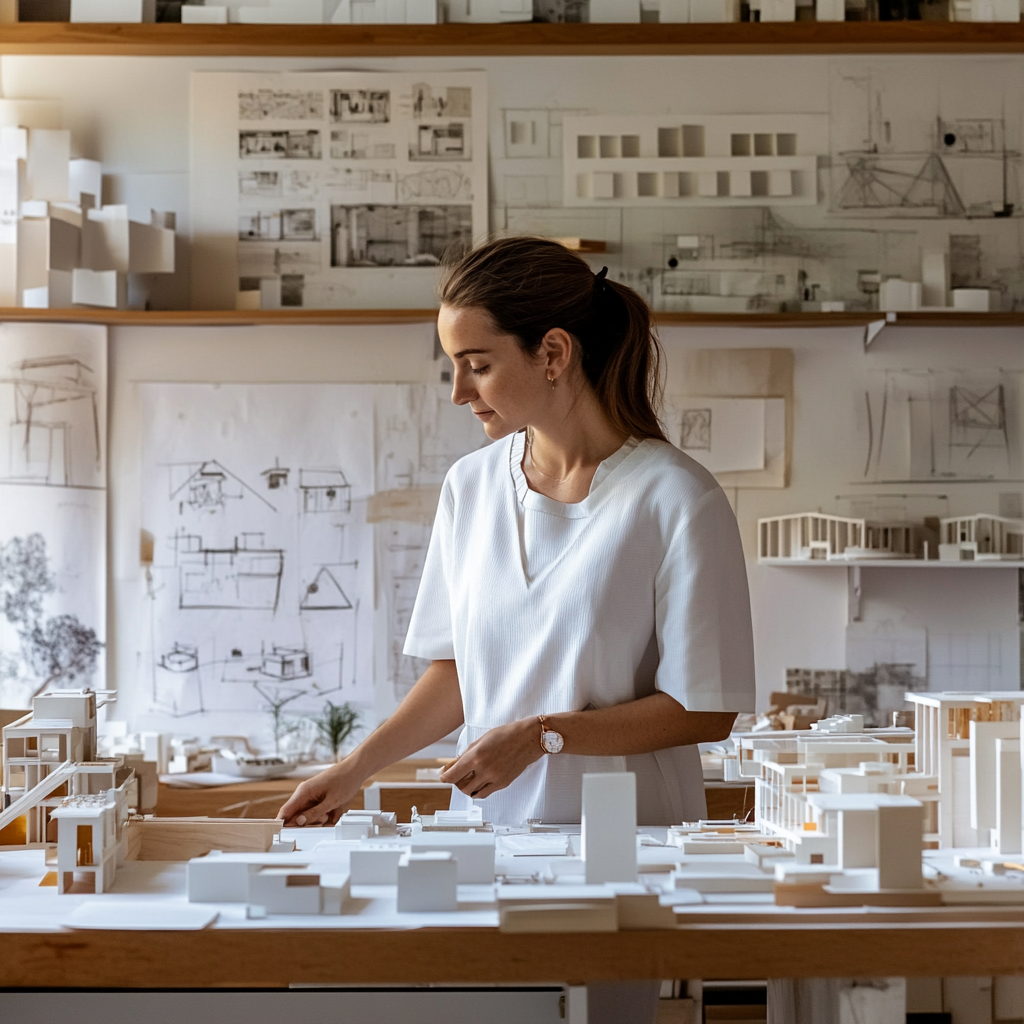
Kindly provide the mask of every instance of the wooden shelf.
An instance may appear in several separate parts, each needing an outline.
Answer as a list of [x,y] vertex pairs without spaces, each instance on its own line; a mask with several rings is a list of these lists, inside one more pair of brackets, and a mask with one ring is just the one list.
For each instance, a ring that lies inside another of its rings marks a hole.
[[[147,311],[88,308],[48,309],[0,308],[0,321],[98,323],[112,325],[179,326],[260,326],[400,324],[433,322],[437,315],[437,309],[286,309],[269,311],[201,310]],[[659,326],[692,326],[769,328],[794,327],[860,327],[883,319],[886,314],[875,312],[828,313],[753,313],[749,314],[656,312],[654,317]],[[954,313],[900,313],[887,326],[916,327],[1024,327],[1024,312],[1018,313],[960,314]]]
[[220,56],[452,56],[764,54],[900,53],[1024,53],[1024,23],[895,22],[819,22],[676,25],[644,24],[457,24],[412,26],[107,24],[25,23],[0,25],[0,54]]
[[894,568],[976,570],[993,569],[1009,569],[1024,570],[1024,560],[1004,561],[971,560],[967,561],[944,561],[937,559],[884,559],[814,560],[760,559],[758,565],[775,567],[796,568]]

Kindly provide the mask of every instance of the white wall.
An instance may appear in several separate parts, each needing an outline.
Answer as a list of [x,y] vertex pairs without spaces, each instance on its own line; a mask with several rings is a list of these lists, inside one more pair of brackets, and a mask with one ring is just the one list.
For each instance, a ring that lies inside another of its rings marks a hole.
[[[493,152],[500,153],[503,106],[598,110],[824,111],[828,64],[827,57],[458,59],[300,60],[177,58],[5,57],[0,65],[0,82],[6,97],[59,97],[77,155],[100,159],[111,174],[109,198],[127,198],[140,216],[153,203],[178,210],[188,228],[188,72],[195,69],[485,68],[490,76]],[[398,327],[178,328],[117,328],[111,330],[111,524],[113,572],[110,663],[118,684],[130,684],[134,668],[133,620],[138,582],[138,441],[140,416],[131,383],[142,380],[233,381],[435,381],[441,366],[432,361],[430,325]],[[887,329],[865,355],[861,329],[669,328],[661,332],[668,355],[668,390],[679,389],[679,354],[688,347],[792,347],[796,352],[793,481],[788,490],[735,492],[731,495],[750,559],[757,517],[813,508],[833,509],[835,496],[860,490],[947,494],[950,514],[998,510],[999,493],[1020,492],[1022,486],[953,483],[882,488],[855,483],[858,452],[853,436],[861,376],[866,369],[928,367],[1024,369],[1020,329]],[[760,696],[782,685],[785,667],[842,667],[845,655],[846,577],[843,569],[774,569],[750,565]],[[1009,571],[865,570],[864,616],[869,622],[893,618],[947,632],[999,633],[1008,665],[1005,683],[1018,685],[1016,573]],[[509,171],[509,161],[494,160],[491,179]],[[899,57],[907,65],[923,58]]]

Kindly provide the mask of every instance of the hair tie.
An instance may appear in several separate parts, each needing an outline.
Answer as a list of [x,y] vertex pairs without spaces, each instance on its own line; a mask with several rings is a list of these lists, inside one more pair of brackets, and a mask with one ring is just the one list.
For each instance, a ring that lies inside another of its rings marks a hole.
[[605,283],[609,267],[605,266],[594,276],[594,289],[602,289]]

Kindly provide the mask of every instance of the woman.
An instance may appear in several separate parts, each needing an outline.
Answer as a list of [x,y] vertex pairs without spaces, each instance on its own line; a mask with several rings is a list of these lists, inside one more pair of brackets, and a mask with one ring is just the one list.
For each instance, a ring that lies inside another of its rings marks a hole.
[[697,743],[725,739],[737,712],[754,707],[753,660],[747,583],[736,523],[724,494],[709,473],[666,441],[653,405],[658,391],[659,349],[644,300],[551,240],[514,238],[491,241],[446,267],[441,283],[440,340],[454,367],[453,403],[469,406],[494,444],[458,461],[445,480],[404,652],[432,662],[396,712],[343,761],[301,785],[279,813],[291,825],[331,823],[371,774],[463,727],[457,756],[440,778],[455,785],[452,808],[479,802],[485,820],[503,824],[580,821],[581,775],[589,771],[635,771],[639,823],[663,826],[704,816],[705,804]]

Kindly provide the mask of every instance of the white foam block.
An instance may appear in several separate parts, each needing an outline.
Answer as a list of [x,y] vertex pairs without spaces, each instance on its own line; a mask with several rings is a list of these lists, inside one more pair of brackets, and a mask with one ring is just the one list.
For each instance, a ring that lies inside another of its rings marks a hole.
[[148,931],[199,930],[208,926],[216,920],[219,911],[189,904],[176,904],[165,901],[127,900],[123,899],[111,900],[104,898],[81,904],[60,921],[64,927],[76,929],[144,930]]
[[661,0],[660,4],[659,21],[663,23],[677,23],[681,24],[690,22],[690,0]]
[[923,808],[920,803],[903,806],[882,806],[878,808],[878,823],[877,836],[878,848],[877,863],[880,889],[922,889],[922,830]]
[[492,884],[495,876],[495,835],[488,832],[422,832],[409,837],[409,843],[414,853],[429,852],[451,852],[458,864],[458,883],[463,884]]
[[128,302],[125,276],[115,271],[99,271],[77,268],[72,273],[72,291],[73,303],[108,308],[124,308]]
[[25,198],[58,201],[66,201],[71,198],[69,194],[70,132],[66,130],[34,129],[29,131],[27,171],[28,192]]
[[738,22],[740,14],[740,5],[739,0],[691,0],[690,11],[690,23],[715,23]]
[[991,308],[991,292],[987,289],[973,288],[952,289],[953,306],[955,310],[975,312],[988,312]]
[[397,867],[397,911],[405,912],[455,911],[457,907],[457,864],[450,852],[437,850],[404,854]]
[[124,274],[130,271],[130,232],[127,206],[117,205],[103,207],[97,210],[89,210],[83,223],[81,264],[85,268],[96,271],[114,270]]
[[287,867],[262,867],[248,876],[249,885],[248,902],[251,906],[261,907],[268,914],[296,914],[300,915],[319,914],[321,909],[320,875],[316,871],[291,866]]
[[355,885],[390,885],[397,884],[397,875],[398,865],[402,857],[411,851],[410,847],[403,845],[368,845],[351,850],[350,856],[350,869],[351,883]]
[[761,6],[760,21],[765,22],[784,22],[795,21],[795,0],[761,0]]
[[183,24],[226,24],[228,20],[228,11],[227,6],[186,4],[181,7],[181,19]]
[[581,849],[587,884],[637,881],[636,812],[636,780],[634,772],[616,773],[584,773],[582,781],[582,806]]
[[93,197],[93,206],[99,207],[102,203],[102,164],[98,161],[83,159],[74,159],[69,162],[69,186],[70,198],[73,202],[81,204],[81,195],[84,193]]
[[815,0],[815,20],[820,21],[845,21],[845,0]]
[[639,23],[641,18],[639,0],[590,0],[590,8],[589,19],[591,23]]
[[175,269],[175,231],[130,221],[128,226],[129,230],[129,270],[133,273],[173,273]]
[[82,23],[131,23],[154,22],[156,13],[156,0],[71,0],[70,21]]
[[23,219],[17,223],[17,289],[19,294],[26,290],[48,286],[48,223],[46,219]]
[[1001,738],[996,740],[996,777],[995,781],[996,819],[995,828],[999,854],[1004,856],[1021,854],[1022,848],[1022,792],[1021,743],[1019,737],[1013,738]]
[[291,0],[287,5],[272,5],[264,7],[239,7],[237,13],[238,23],[259,24],[321,24],[325,21],[322,0]]

